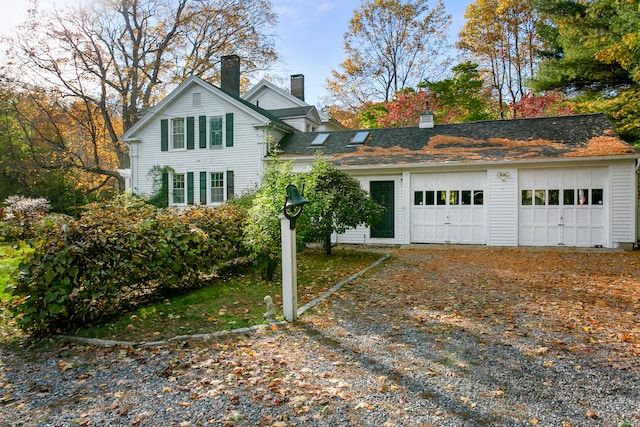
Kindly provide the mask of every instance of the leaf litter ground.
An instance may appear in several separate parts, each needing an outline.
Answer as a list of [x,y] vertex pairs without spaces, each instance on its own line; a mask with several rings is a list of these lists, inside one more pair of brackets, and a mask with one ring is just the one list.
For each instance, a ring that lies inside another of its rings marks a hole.
[[10,425],[78,425],[355,426],[459,426],[498,425],[611,426],[623,421],[640,426],[640,253],[587,249],[553,249],[422,246],[390,250],[392,257],[385,264],[349,284],[292,325],[261,329],[255,334],[201,341],[196,340],[153,347],[125,347],[103,348],[58,342],[26,358],[24,353],[4,349],[0,355],[0,385],[5,393],[0,408],[0,423]]

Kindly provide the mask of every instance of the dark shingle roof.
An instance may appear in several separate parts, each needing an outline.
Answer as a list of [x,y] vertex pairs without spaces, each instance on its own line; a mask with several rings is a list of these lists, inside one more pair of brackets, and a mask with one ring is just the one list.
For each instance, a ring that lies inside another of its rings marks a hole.
[[287,135],[280,143],[282,157],[312,156],[319,151],[331,157],[334,164],[341,166],[386,165],[396,164],[458,162],[481,162],[486,161],[615,156],[639,157],[640,152],[625,142],[619,137],[606,117],[602,114],[580,115],[542,118],[487,121],[442,125],[423,129],[416,127],[373,129],[364,145],[350,145],[351,140],[358,130],[332,132],[323,146],[310,145],[318,133],[299,133]]
[[295,128],[283,121],[278,117],[271,112],[253,104],[240,97],[239,95],[227,90],[218,87],[210,83],[208,83],[212,86],[216,87],[229,96],[233,98],[237,101],[241,103],[259,113],[267,118],[273,123],[278,125],[282,128],[290,132],[299,132]]
[[316,107],[310,106],[302,106],[300,107],[294,107],[290,108],[280,109],[269,110],[273,115],[279,118],[291,117],[306,116],[311,110]]

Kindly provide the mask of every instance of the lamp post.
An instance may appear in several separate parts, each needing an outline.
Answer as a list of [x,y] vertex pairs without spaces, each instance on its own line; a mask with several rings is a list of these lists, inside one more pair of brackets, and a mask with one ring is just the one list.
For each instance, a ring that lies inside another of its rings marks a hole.
[[280,217],[281,223],[282,261],[282,287],[283,311],[285,319],[289,322],[295,321],[297,317],[297,272],[296,249],[296,231],[295,227],[297,218],[301,215],[304,206],[310,202],[300,195],[295,185],[289,184],[286,188],[286,195],[283,213]]

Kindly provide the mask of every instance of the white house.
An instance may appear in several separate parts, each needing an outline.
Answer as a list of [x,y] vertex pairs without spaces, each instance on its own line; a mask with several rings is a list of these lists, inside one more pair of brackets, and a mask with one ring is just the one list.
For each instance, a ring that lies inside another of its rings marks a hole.
[[419,127],[332,132],[296,133],[285,136],[280,143],[284,160],[292,160],[302,171],[319,152],[338,167],[357,177],[374,198],[387,209],[383,220],[373,229],[360,227],[337,237],[338,242],[364,244],[452,243],[508,246],[529,245],[533,246],[632,247],[636,241],[636,205],[638,160],[640,152],[622,140],[602,114],[544,118],[490,121],[434,126],[432,114],[424,114]]
[[305,170],[318,152],[358,179],[387,210],[384,219],[373,229],[357,228],[337,237],[338,242],[364,244],[447,243],[499,245],[632,247],[637,240],[637,174],[640,152],[623,141],[602,114],[544,118],[490,121],[434,126],[432,115],[424,114],[419,127],[361,130],[347,130],[304,101],[304,77],[292,75],[290,93],[264,80],[239,97],[240,65],[238,56],[223,57],[220,88],[193,76],[187,79],[122,135],[130,148],[131,166],[129,181],[133,193],[151,195],[163,182],[167,185],[170,205],[206,204],[212,206],[259,187],[272,145],[277,142],[283,159],[293,161],[297,170]]
[[217,87],[197,77],[188,78],[158,104],[148,110],[136,124],[125,132],[121,139],[130,147],[131,170],[126,172],[130,188],[134,194],[152,195],[164,183],[168,185],[170,206],[180,206],[194,204],[217,205],[232,197],[257,188],[262,178],[264,161],[273,143],[277,142],[286,134],[323,129],[345,129],[337,123],[304,102],[303,75],[292,76],[292,93],[287,92],[266,81],[261,81],[241,98],[239,93],[240,83],[240,60],[236,55],[222,57],[221,87]]

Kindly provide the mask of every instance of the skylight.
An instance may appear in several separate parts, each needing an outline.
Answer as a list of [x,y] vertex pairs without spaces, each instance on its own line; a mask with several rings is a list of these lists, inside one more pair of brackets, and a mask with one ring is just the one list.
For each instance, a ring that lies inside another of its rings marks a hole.
[[360,131],[358,132],[357,132],[353,138],[352,137],[351,143],[356,144],[364,144],[369,135],[369,131]]
[[326,141],[330,135],[329,133],[319,133],[314,139],[311,143],[312,146],[317,146],[324,145]]

